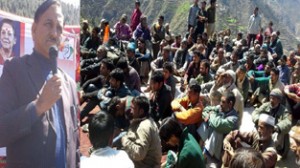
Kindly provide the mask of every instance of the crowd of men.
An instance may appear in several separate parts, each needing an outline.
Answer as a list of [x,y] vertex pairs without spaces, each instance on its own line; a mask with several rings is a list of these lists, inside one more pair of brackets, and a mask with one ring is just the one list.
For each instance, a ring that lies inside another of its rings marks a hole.
[[[123,167],[149,168],[158,167],[178,167],[182,168],[195,167],[241,167],[246,164],[255,167],[275,167],[278,157],[285,159],[291,147],[296,154],[297,164],[300,164],[299,156],[300,131],[297,123],[300,118],[300,43],[294,51],[284,53],[279,31],[274,31],[272,21],[264,29],[259,12],[259,7],[255,8],[249,19],[246,35],[240,32],[233,36],[229,29],[217,34],[215,29],[216,15],[216,0],[202,1],[194,0],[194,4],[189,9],[187,32],[183,35],[178,34],[172,29],[163,16],[159,16],[157,21],[152,26],[148,27],[147,17],[142,14],[139,1],[135,1],[135,8],[130,18],[124,13],[115,25],[102,18],[100,25],[91,29],[88,20],[83,20],[80,41],[81,66],[80,97],[82,105],[80,117],[82,127],[89,132],[91,142],[93,146],[91,157],[82,161],[82,167],[105,163],[118,164],[114,159],[118,159]],[[256,128],[251,132],[238,131],[241,125],[245,107],[254,108],[252,119]],[[94,116],[90,112],[97,106],[102,110]],[[122,149],[126,152],[118,151],[112,148]],[[252,156],[252,161],[246,158]]]

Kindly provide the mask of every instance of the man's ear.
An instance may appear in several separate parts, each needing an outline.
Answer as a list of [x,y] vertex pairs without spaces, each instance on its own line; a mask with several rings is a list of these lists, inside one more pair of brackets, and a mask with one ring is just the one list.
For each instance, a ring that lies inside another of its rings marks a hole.
[[31,30],[32,36],[33,41],[35,39],[36,29],[37,26],[35,22],[32,24]]

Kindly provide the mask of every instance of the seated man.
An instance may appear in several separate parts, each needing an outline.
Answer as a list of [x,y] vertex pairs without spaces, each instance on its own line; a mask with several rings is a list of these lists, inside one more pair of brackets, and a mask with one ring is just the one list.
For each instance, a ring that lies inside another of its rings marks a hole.
[[129,156],[132,160],[134,162],[135,168],[147,168],[160,167],[162,153],[161,152],[161,143],[157,126],[149,114],[149,102],[147,98],[143,96],[138,96],[133,99],[131,107],[131,111],[129,115],[132,119],[128,131],[125,136],[123,136],[121,140],[122,144],[122,148],[127,152]]
[[81,168],[95,168],[100,166],[104,168],[117,168],[121,167],[128,168],[134,168],[134,164],[130,159],[125,151],[120,150],[116,150],[111,147],[112,140],[114,129],[114,120],[111,115],[104,112],[99,112],[91,119],[89,126],[89,137],[90,141],[93,146],[93,151],[89,158],[83,157],[81,159],[81,165],[80,163]]
[[300,119],[300,83],[296,83],[298,84],[293,84],[285,86],[284,91],[285,94],[287,98],[287,102],[289,103],[293,120],[295,122]]
[[171,104],[172,109],[174,112],[176,119],[181,123],[185,125],[198,124],[202,121],[201,119],[203,107],[200,97],[201,88],[199,84],[198,85],[195,79],[191,79],[189,85],[188,89],[187,96],[186,96],[182,98],[174,99]]
[[[100,102],[108,99],[106,98],[111,98],[115,96],[124,97],[128,95],[132,95],[130,91],[124,83],[123,85],[124,79],[124,72],[119,68],[115,68],[110,74],[110,78],[109,82],[110,84],[109,88],[105,89],[102,89],[98,91],[97,96],[98,99],[91,99],[88,103],[82,110],[80,114],[80,117],[81,121],[84,117],[88,116],[89,112],[98,105],[99,105],[99,102],[101,107],[102,104]],[[83,121],[81,124],[85,124]]]
[[97,95],[98,91],[102,88],[107,88],[109,87],[109,83],[110,73],[114,68],[114,66],[113,62],[109,59],[106,58],[102,60],[100,64],[100,75],[87,81],[82,85],[81,98],[84,101],[88,99],[97,99]]
[[273,138],[275,141],[275,146],[278,153],[284,158],[286,155],[288,151],[289,147],[288,137],[288,133],[290,130],[292,122],[292,118],[286,107],[282,104],[281,103],[283,97],[282,92],[278,89],[273,89],[270,94],[270,102],[267,102],[263,104],[258,108],[257,108],[253,111],[252,116],[253,121],[256,125],[257,126],[259,118],[259,116],[263,113],[265,113],[275,118],[275,120]]
[[213,81],[213,78],[210,73],[210,64],[208,60],[202,60],[200,64],[200,74],[195,78],[199,85],[201,85],[208,82]]
[[198,129],[197,131],[200,135],[201,139],[204,143],[204,152],[207,158],[207,166],[212,167],[221,167],[221,161],[222,145],[221,145],[225,135],[234,130],[238,128],[238,114],[234,108],[235,98],[234,93],[230,92],[222,96],[220,106],[209,106],[204,108],[202,118],[204,121]]
[[244,103],[246,103],[248,98],[249,88],[250,83],[249,82],[248,77],[246,75],[246,67],[244,65],[240,65],[237,70],[236,72],[237,76],[236,85],[238,89],[242,95],[244,100]]
[[171,117],[168,117],[162,121],[162,125],[159,130],[159,134],[162,140],[163,141],[167,144],[174,147],[178,147],[178,159],[176,163],[175,162],[176,167],[181,168],[204,168],[205,164],[203,156],[202,151],[198,143],[195,139],[189,132],[187,128],[183,129],[182,128],[177,120]]
[[266,168],[271,168],[275,167],[277,160],[277,153],[275,149],[274,142],[272,138],[272,134],[274,130],[275,122],[275,118],[266,114],[261,114],[259,117],[258,123],[258,127],[257,131],[249,132],[240,132],[239,130],[231,131],[225,138],[223,142],[225,152],[222,159],[223,163],[223,166],[228,167],[229,163],[229,162],[237,149],[243,147],[250,147],[262,153],[264,161],[266,165]]
[[132,93],[133,96],[137,96],[140,95],[141,91],[141,83],[140,78],[138,72],[134,68],[129,65],[125,57],[121,57],[118,61],[116,66],[119,68],[123,70],[124,74],[124,81],[126,85]]
[[150,79],[150,85],[151,89],[150,96],[150,104],[151,108],[150,113],[151,117],[157,122],[171,115],[172,113],[171,107],[172,95],[171,88],[167,85],[164,82],[164,77],[162,72],[160,71],[155,71],[152,75]]

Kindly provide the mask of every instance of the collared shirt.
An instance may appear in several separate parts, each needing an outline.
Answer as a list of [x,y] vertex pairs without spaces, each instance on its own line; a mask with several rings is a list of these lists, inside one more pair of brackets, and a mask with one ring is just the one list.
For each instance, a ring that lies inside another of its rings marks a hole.
[[118,167],[127,168],[134,168],[134,165],[130,158],[128,156],[126,152],[122,150],[117,150],[113,149],[110,147],[106,147],[104,148],[100,148],[92,152],[91,156],[89,158],[85,157],[82,157],[80,166],[83,168],[99,168],[97,167],[106,168],[120,168]]
[[248,33],[251,34],[259,34],[261,26],[261,17],[258,15],[255,16],[254,14],[250,16],[248,24]]
[[198,13],[198,11],[201,9],[197,6],[199,5],[195,5],[195,4],[191,6],[190,9],[188,19],[188,24],[192,26],[195,26],[196,24]]
[[[62,99],[59,99],[52,107],[52,113],[54,121],[53,120],[56,134],[56,138],[55,157],[55,163],[56,167],[66,167],[66,134],[65,132],[63,110]],[[49,80],[52,76],[52,72],[53,66],[55,66],[54,62],[52,62],[52,60],[45,57],[35,51],[34,52],[33,56],[37,56],[39,63],[43,68],[41,68],[43,77],[45,81]]]

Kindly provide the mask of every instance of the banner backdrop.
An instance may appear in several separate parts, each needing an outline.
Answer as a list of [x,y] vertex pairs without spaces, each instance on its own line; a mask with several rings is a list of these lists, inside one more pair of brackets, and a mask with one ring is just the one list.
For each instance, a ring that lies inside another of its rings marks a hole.
[[[12,21],[12,25],[14,34],[14,43],[11,42],[9,38],[5,39],[0,39],[0,49],[5,45],[9,44],[13,44],[12,51],[10,57],[21,57],[27,54],[31,54],[33,50],[33,42],[31,34],[31,30],[33,19],[26,18],[9,13],[0,10],[0,24],[4,20],[8,19]],[[79,62],[76,60],[79,60],[79,52],[77,52],[79,48],[79,42],[80,26],[65,26],[62,39],[61,44],[59,48],[58,65],[59,68],[62,69],[71,76],[74,80],[78,81],[79,76],[78,72]],[[5,148],[0,148],[0,168],[5,167],[6,159],[5,161],[6,152]],[[0,76],[2,75],[3,63],[0,63]],[[8,29],[4,30],[0,30],[0,33],[8,33]],[[0,36],[2,38],[5,36]],[[0,57],[2,57],[1,52]]]
[[[15,32],[15,36],[16,42],[13,46],[13,51],[11,57],[18,57],[23,56],[26,54],[31,54],[33,50],[33,42],[31,34],[31,29],[33,20],[8,13],[0,10],[0,23],[4,18],[9,19],[13,21],[13,25]],[[80,26],[66,26],[66,27],[63,33],[63,37],[59,49],[58,63],[58,67],[62,69],[67,73],[75,80],[76,74],[76,66],[77,68],[76,59],[76,52],[77,54],[76,46],[78,42],[79,36]],[[0,65],[0,77],[2,73],[3,65]],[[2,47],[0,43],[0,48]]]

